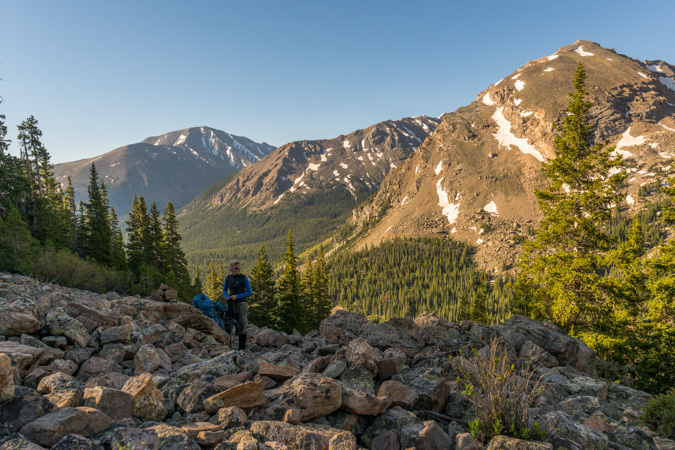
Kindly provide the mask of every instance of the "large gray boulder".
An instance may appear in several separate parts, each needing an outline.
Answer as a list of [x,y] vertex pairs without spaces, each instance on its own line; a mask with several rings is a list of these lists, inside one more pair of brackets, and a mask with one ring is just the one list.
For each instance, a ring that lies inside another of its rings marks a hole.
[[0,297],[0,336],[20,336],[25,333],[28,334],[34,334],[41,330],[45,324],[45,312],[40,306],[24,298],[20,298],[8,299]]

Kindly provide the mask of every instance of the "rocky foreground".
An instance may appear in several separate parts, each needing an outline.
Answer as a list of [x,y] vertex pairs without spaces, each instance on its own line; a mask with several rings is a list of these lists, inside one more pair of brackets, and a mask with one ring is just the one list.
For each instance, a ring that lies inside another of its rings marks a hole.
[[[0,450],[19,449],[193,450],[208,449],[464,449],[671,449],[675,443],[655,436],[639,425],[639,415],[651,395],[593,376],[602,362],[587,346],[552,325],[516,316],[501,325],[487,326],[467,321],[459,325],[426,315],[373,325],[360,315],[340,311],[323,321],[319,331],[289,335],[264,328],[249,327],[250,349],[243,352],[230,350],[229,336],[192,306],[171,300],[171,295],[144,298],[97,294],[40,282],[24,276],[0,274]],[[457,379],[457,354],[469,355],[486,345],[493,336],[502,338],[516,362],[535,361],[545,382],[545,391],[529,412],[546,433],[545,442],[523,441],[499,436],[486,443],[476,442],[467,431],[472,407]]]

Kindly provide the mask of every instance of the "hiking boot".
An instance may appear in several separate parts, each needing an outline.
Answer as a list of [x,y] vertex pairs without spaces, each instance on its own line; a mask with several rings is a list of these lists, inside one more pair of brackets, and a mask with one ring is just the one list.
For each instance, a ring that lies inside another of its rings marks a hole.
[[243,334],[239,336],[239,350],[244,350],[246,349],[246,345],[247,335],[245,334]]

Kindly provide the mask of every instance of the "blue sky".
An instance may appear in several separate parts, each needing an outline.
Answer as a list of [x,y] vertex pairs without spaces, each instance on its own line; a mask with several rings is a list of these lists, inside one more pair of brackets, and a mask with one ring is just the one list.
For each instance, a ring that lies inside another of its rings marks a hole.
[[[675,65],[675,3],[671,0],[645,2],[629,1],[417,1],[241,1],[152,1],[0,0],[0,114],[6,114],[10,137],[16,140],[16,125],[32,114],[38,119],[45,145],[56,163],[99,155],[115,148],[170,131],[204,125],[278,146],[293,140],[331,138],[388,119],[424,114],[436,117],[473,101],[479,92],[528,61],[545,56],[579,39],[591,40],[638,59],[660,59]],[[11,152],[19,153],[13,142]]]

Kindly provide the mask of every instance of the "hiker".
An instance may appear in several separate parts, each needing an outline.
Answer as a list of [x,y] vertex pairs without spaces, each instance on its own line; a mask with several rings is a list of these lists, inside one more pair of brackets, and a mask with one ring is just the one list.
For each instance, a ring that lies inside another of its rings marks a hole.
[[221,304],[217,302],[212,301],[209,297],[203,294],[198,294],[193,298],[192,302],[193,306],[201,311],[204,315],[213,319],[220,327],[224,329],[224,324],[221,318],[221,314],[223,315],[227,312],[227,308]]
[[247,337],[246,333],[248,308],[247,303],[247,297],[252,294],[251,286],[247,277],[241,273],[241,262],[235,259],[230,262],[230,268],[231,274],[225,278],[223,293],[229,305],[234,302],[237,322],[236,333],[239,338],[239,350],[245,350]]

